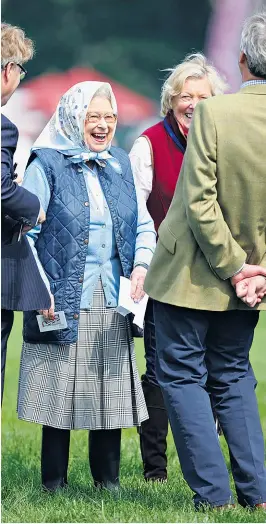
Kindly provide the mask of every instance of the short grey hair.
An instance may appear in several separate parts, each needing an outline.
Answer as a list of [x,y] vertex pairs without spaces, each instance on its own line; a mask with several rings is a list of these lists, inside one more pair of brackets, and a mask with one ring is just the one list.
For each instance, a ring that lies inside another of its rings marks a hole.
[[112,99],[110,89],[108,84],[107,83],[103,83],[101,87],[99,87],[93,96],[93,98],[97,97],[106,98],[112,103]]
[[266,79],[266,12],[265,12],[255,14],[247,19],[244,24],[241,36],[240,50],[245,54],[249,71],[254,76],[261,78]]
[[92,98],[93,99],[96,97],[100,97],[109,101],[112,107],[113,112],[117,115],[117,105],[115,97],[110,84],[106,82],[103,82],[100,86],[95,92]]
[[198,78],[198,79],[206,77],[208,79],[210,86],[212,95],[223,94],[228,87],[225,81],[215,68],[202,53],[196,53],[186,56],[182,62],[172,69],[166,69],[171,72],[162,87],[161,96],[161,116],[166,116],[168,112],[172,109],[172,102],[173,98],[181,93],[184,83],[189,78]]

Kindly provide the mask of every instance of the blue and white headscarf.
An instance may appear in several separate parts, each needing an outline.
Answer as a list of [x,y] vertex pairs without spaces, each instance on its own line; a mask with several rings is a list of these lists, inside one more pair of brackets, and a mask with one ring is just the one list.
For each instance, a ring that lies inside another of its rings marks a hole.
[[[76,163],[85,162],[91,160],[98,162],[104,161],[109,163],[117,172],[121,173],[121,167],[118,161],[109,152],[111,145],[111,140],[105,150],[99,153],[90,150],[86,143],[84,133],[84,123],[90,102],[100,87],[104,86],[110,91],[111,104],[113,112],[117,115],[117,104],[110,84],[96,81],[88,81],[79,83],[70,88],[61,98],[54,114],[32,147],[32,151],[42,148],[49,148],[54,149],[70,157],[70,160]],[[114,135],[116,126],[115,124],[113,135]]]

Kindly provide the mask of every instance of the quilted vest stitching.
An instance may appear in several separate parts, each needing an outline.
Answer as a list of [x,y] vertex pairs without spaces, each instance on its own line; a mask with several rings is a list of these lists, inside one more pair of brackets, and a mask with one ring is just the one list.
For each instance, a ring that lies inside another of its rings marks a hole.
[[[82,289],[79,279],[84,276],[87,247],[83,240],[89,239],[89,207],[83,204],[89,200],[83,173],[79,170],[79,166],[73,164],[64,156],[56,151],[43,149],[35,152],[44,167],[49,186],[53,193],[53,199],[48,207],[46,221],[39,236],[36,246],[38,250],[39,257],[49,279],[52,291],[55,295],[56,311],[64,310],[67,318],[68,329],[45,333],[40,333],[36,321],[36,312],[28,312],[24,314],[24,341],[29,342],[62,343],[71,343],[77,341],[78,331],[78,319],[74,318],[79,312]],[[108,166],[99,169],[99,179],[111,213],[118,250],[124,276],[129,277],[132,270],[134,260],[137,225],[137,203],[135,187],[128,157],[124,151],[113,147],[110,152],[119,160],[122,167],[123,175],[118,174]]]

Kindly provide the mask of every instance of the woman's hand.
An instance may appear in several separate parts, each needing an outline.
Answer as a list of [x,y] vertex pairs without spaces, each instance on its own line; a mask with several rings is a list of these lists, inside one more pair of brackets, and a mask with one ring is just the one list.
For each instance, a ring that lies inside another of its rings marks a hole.
[[55,314],[54,307],[54,297],[50,292],[51,301],[51,305],[49,309],[50,310],[40,310],[39,313],[44,316],[45,319],[53,320],[54,318],[54,312]]
[[143,297],[145,294],[143,287],[144,287],[144,283],[147,272],[147,269],[141,266],[136,266],[133,271],[131,275],[131,297],[135,302],[139,302]]

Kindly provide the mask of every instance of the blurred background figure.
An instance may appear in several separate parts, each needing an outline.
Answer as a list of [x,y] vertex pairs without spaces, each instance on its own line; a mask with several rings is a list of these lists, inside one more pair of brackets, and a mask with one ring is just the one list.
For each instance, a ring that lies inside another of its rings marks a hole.
[[211,0],[210,2],[213,8],[211,12],[207,31],[205,48],[207,56],[211,59],[220,72],[226,75],[230,87],[230,91],[234,92],[238,90],[241,83],[241,77],[239,69],[236,66],[236,61],[239,51],[239,44],[242,26],[242,22],[251,14],[257,10],[263,9],[266,5],[265,0],[234,0],[233,2],[230,0]]
[[[161,97],[161,115],[165,119],[145,130],[142,135],[135,142],[130,153],[130,158],[136,185],[142,192],[149,211],[155,223],[156,232],[165,217],[171,203],[186,148],[187,138],[195,107],[199,101],[224,92],[227,86],[215,69],[208,62],[204,55],[198,53],[187,56],[178,66],[170,70],[170,74],[163,85]],[[142,377],[142,386],[149,414],[149,419],[144,421],[140,429],[140,444],[144,470],[144,476],[146,480],[166,481],[167,477],[166,439],[168,431],[168,418],[160,388],[157,381],[155,368],[156,348],[155,330],[152,298],[148,303],[145,317],[144,338],[146,365],[146,372]]]

